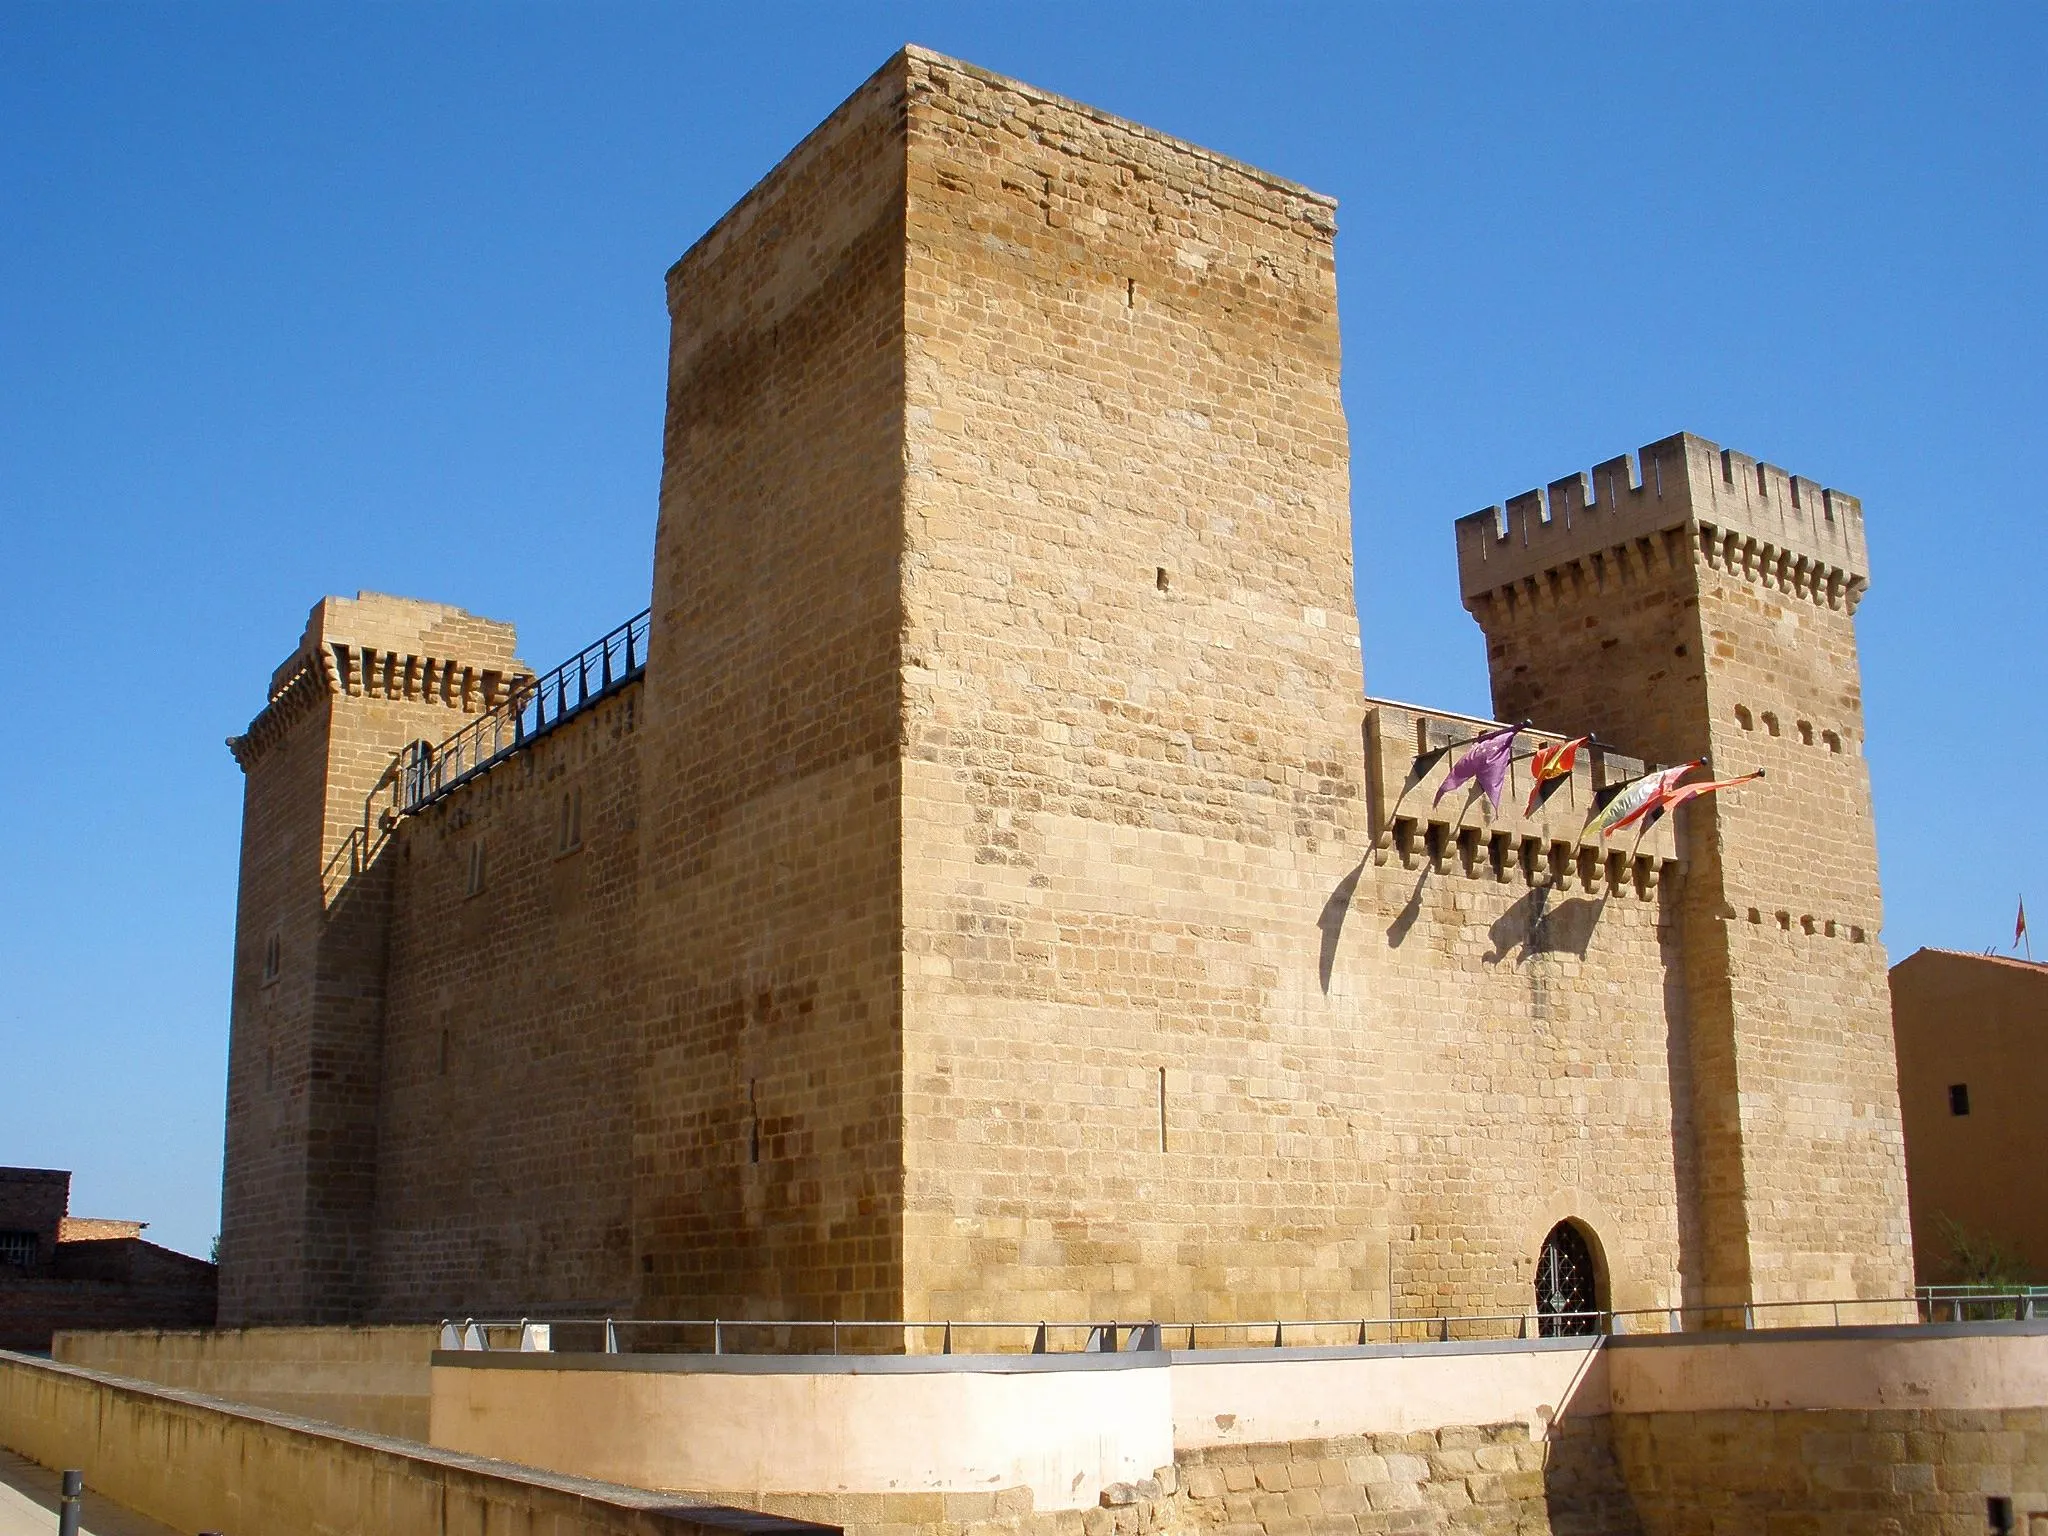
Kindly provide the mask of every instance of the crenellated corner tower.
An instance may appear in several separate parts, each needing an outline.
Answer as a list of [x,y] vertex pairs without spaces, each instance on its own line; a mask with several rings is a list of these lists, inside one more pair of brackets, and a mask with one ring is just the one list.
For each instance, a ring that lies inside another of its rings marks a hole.
[[1666,764],[1705,757],[1718,777],[1764,768],[1766,783],[1736,804],[1695,801],[1682,828],[1689,868],[1680,906],[1693,1146],[1680,1171],[1697,1182],[1686,1288],[1706,1303],[1910,1295],[1912,1275],[1901,1138],[1854,619],[1870,569],[1859,501],[1683,433],[1465,518],[1456,527],[1463,602],[1485,632],[1496,716],[1568,733],[1590,730],[1627,750]]
[[377,1119],[390,884],[387,851],[398,793],[395,771],[401,752],[415,740],[440,741],[467,715],[500,703],[524,680],[512,627],[439,604],[363,593],[316,604],[298,647],[272,676],[267,705],[229,746],[246,777],[236,931],[222,1220],[220,1318],[222,1323],[353,1321],[364,1314],[372,1273]]

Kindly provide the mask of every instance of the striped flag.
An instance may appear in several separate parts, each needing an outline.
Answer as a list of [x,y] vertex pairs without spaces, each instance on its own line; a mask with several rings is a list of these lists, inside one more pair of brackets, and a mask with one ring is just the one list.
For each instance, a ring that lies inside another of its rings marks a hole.
[[1589,819],[1584,830],[1598,830],[1603,840],[1613,833],[1634,825],[1650,812],[1684,775],[1703,765],[1705,760],[1701,759],[1643,775],[1629,782]]
[[1667,790],[1644,818],[1644,825],[1648,825],[1696,798],[1722,790],[1736,787],[1765,778],[1764,770],[1759,769],[1743,775],[1723,780],[1703,781],[1678,786]]

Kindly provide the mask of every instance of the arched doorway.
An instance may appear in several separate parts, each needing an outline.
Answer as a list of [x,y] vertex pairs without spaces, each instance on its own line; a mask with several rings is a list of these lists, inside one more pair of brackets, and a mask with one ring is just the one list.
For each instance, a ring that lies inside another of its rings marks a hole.
[[1544,1337],[1588,1335],[1599,1333],[1599,1279],[1594,1255],[1585,1235],[1570,1221],[1560,1221],[1547,1234],[1539,1254],[1535,1284],[1539,1332]]

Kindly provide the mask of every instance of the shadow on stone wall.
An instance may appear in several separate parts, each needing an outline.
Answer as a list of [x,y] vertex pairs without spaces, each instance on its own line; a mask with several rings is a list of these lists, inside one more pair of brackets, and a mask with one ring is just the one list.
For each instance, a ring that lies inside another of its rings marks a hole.
[[1609,1419],[1605,1416],[1567,1420],[1553,1428],[1543,1448],[1545,1452],[1543,1500],[1550,1536],[1644,1536],[1644,1527],[1614,1451]]

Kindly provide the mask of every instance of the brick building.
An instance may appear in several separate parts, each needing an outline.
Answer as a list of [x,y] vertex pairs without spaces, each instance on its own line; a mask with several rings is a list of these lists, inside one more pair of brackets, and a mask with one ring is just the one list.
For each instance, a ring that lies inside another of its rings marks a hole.
[[1917,1278],[1924,1284],[1958,1283],[1980,1278],[1961,1272],[1960,1259],[2002,1257],[2013,1272],[2002,1278],[2048,1284],[2048,1038],[2048,963],[1923,948],[1891,968],[1890,982]]
[[[324,599],[234,751],[246,775],[223,1221],[223,1321],[391,1319],[484,1309],[766,1317],[1319,1317],[1530,1310],[1541,1256],[1581,1259],[1588,1305],[1655,1308],[1907,1294],[1911,1255],[1853,615],[1869,579],[1859,503],[1685,434],[1457,522],[1461,596],[1484,633],[1498,716],[1605,743],[1529,815],[1521,768],[1496,816],[1468,794],[1432,800],[1453,748],[1484,723],[1366,695],[1356,623],[1331,200],[1218,155],[914,48],[890,60],[687,253],[667,277],[671,365],[650,615],[536,683],[507,625],[403,598]],[[1582,833],[1597,795],[1656,761],[1769,774],[1631,840]]]
[[56,1329],[211,1327],[216,1313],[216,1266],[142,1239],[143,1222],[69,1216],[70,1173],[62,1170],[0,1168],[0,1349],[48,1351]]

